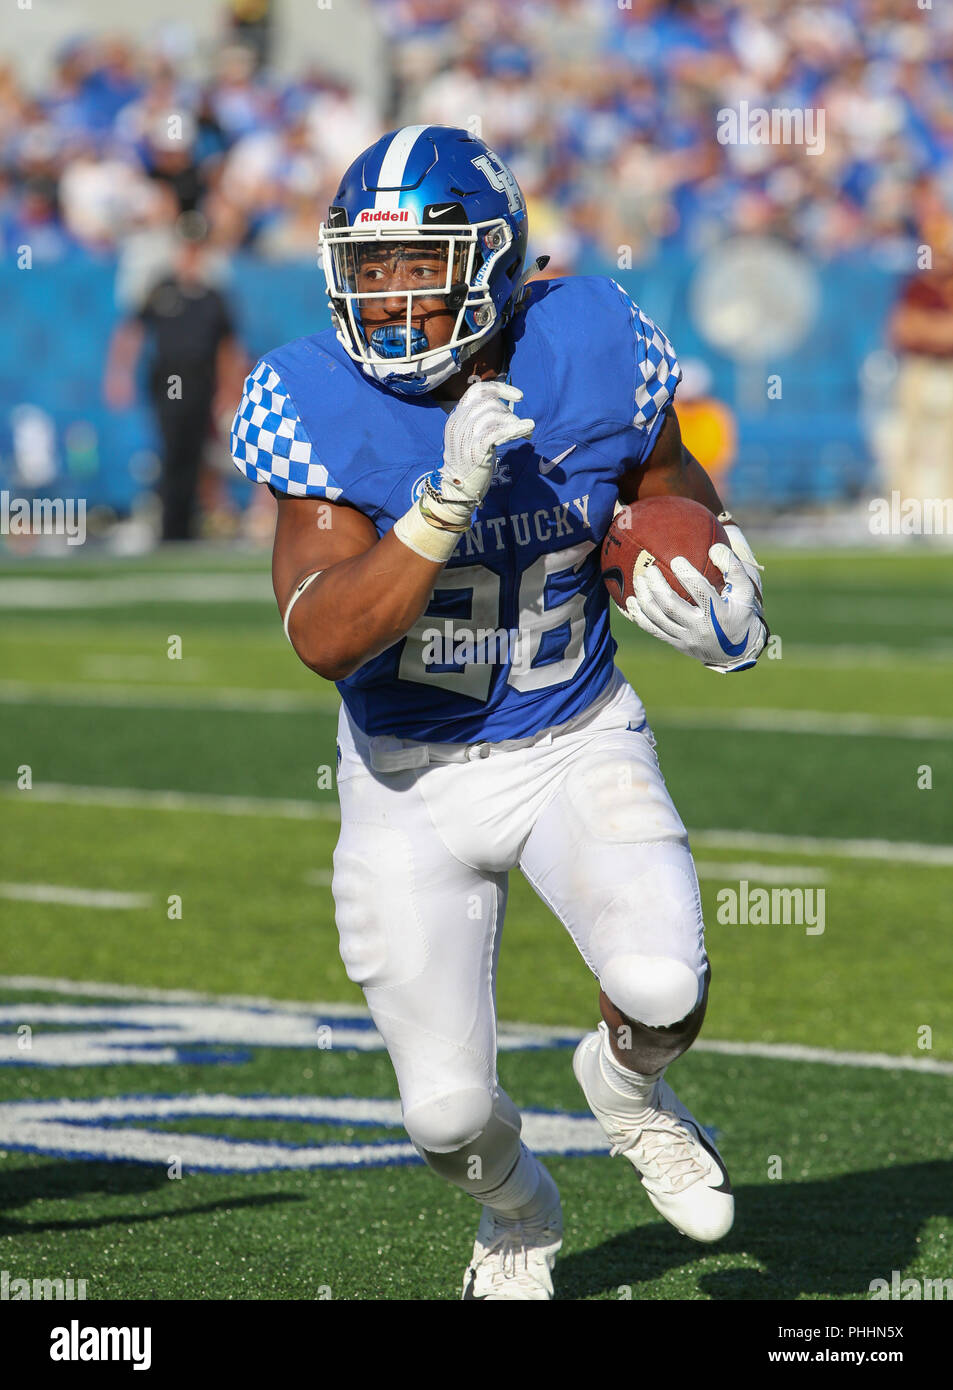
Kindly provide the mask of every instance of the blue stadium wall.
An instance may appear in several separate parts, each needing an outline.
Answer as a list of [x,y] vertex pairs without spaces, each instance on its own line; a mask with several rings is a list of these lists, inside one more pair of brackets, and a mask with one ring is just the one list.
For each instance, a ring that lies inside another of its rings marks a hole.
[[[657,262],[626,272],[596,261],[580,267],[584,273],[612,274],[669,334],[681,358],[702,357],[713,371],[713,392],[736,411],[740,450],[731,485],[732,503],[781,507],[856,496],[871,480],[874,463],[860,424],[860,372],[866,356],[882,344],[887,314],[898,278],[861,260],[847,260],[819,268],[821,311],[808,339],[793,354],[764,363],[764,372],[782,376],[782,398],[744,407],[736,365],[710,348],[691,319],[687,296],[694,262],[668,254]],[[11,410],[25,403],[43,408],[55,424],[60,479],[42,489],[46,495],[85,496],[90,506],[105,504],[125,513],[145,485],[144,462],[157,445],[149,416],[143,406],[116,415],[105,407],[102,396],[103,363],[116,317],[112,263],[79,256],[57,264],[24,270],[0,266],[0,286],[8,330],[0,339],[0,487],[14,484]],[[249,258],[235,259],[229,291],[243,341],[253,359],[289,339],[328,326],[322,274],[309,266],[268,266]],[[237,498],[249,487],[235,475]]]

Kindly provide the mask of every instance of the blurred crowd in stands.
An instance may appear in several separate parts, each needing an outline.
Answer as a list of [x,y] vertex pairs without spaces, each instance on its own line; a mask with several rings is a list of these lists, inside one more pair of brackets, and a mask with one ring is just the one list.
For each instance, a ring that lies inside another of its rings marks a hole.
[[[510,162],[529,199],[533,251],[546,251],[559,269],[573,269],[585,252],[602,252],[614,261],[625,246],[636,263],[671,245],[697,252],[734,231],[762,232],[789,239],[822,260],[863,248],[889,265],[910,264],[910,248],[953,210],[953,6],[905,0],[560,0],[372,0],[390,66],[369,99],[321,62],[320,11],[315,9],[315,48],[294,80],[278,77],[268,58],[282,5],[226,8],[222,41],[207,55],[184,43],[181,29],[139,48],[113,37],[78,38],[61,53],[44,88],[26,91],[12,61],[0,69],[0,243],[7,258],[27,243],[35,263],[59,259],[78,249],[126,256],[126,302],[141,298],[142,278],[181,213],[203,213],[213,249],[248,249],[267,259],[312,261],[317,225],[349,160],[382,132],[401,124],[421,121],[469,126]],[[719,111],[745,101],[752,107],[824,110],[824,151],[813,156],[796,144],[720,144],[716,137]]]

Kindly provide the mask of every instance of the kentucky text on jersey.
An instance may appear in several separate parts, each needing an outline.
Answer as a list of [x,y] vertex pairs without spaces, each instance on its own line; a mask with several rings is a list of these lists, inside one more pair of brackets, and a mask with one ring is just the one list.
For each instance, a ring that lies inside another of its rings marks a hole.
[[[597,276],[531,283],[524,306],[505,330],[511,342],[508,379],[524,393],[517,412],[537,421],[533,438],[502,447],[493,485],[436,584],[430,603],[408,635],[337,684],[354,722],[368,734],[450,742],[519,738],[573,718],[601,692],[611,675],[615,645],[609,630],[609,600],[600,576],[599,547],[612,518],[621,476],[647,459],[681,376],[670,342],[613,281]],[[432,396],[399,397],[366,378],[329,331],[294,341],[266,355],[249,377],[232,429],[232,456],[244,475],[285,494],[350,504],[367,515],[382,536],[411,505],[423,475],[441,464],[446,412]],[[468,635],[481,631],[519,632],[520,640],[498,644],[499,662],[469,661]],[[463,640],[440,643],[445,661],[432,661],[434,629],[446,639],[448,622]]]
[[510,516],[490,517],[484,522],[476,516],[469,530],[462,536],[457,548],[466,556],[485,553],[487,549],[504,550],[510,539],[518,546],[530,545],[534,536],[543,543],[552,537],[579,535],[577,518],[570,516],[570,508],[577,509],[584,528],[588,529],[588,510],[589,496],[574,498],[571,502],[557,503],[549,509],[541,508],[532,513],[522,512]]

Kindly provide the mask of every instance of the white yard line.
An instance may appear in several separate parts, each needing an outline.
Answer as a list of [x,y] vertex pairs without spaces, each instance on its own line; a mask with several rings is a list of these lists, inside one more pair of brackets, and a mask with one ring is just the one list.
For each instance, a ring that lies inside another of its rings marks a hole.
[[154,898],[149,894],[85,889],[52,884],[36,883],[0,883],[0,898],[16,901],[99,908],[110,910],[136,909],[150,906]]
[[785,884],[804,883],[812,884],[825,882],[828,877],[827,871],[815,866],[769,865],[752,862],[722,862],[694,860],[698,879],[725,881],[744,879],[757,882]]
[[701,1039],[692,1046],[700,1051],[725,1055],[757,1057],[776,1060],[887,1070],[898,1070],[948,1076],[953,1076],[953,1063],[926,1058],[900,1057],[871,1052],[846,1052],[795,1044],[767,1043],[761,1044]]
[[145,605],[173,601],[179,603],[259,603],[275,605],[268,570],[263,566],[261,571],[242,574],[132,574],[119,577],[61,578],[0,578],[0,609],[62,610]]
[[[10,704],[78,705],[111,708],[178,708],[200,710],[234,710],[252,713],[336,713],[341,705],[338,697],[317,686],[312,693],[303,694],[277,689],[225,689],[218,687],[180,689],[173,686],[117,682],[113,684],[79,683],[49,684],[0,680],[0,702]],[[953,739],[953,720],[929,716],[899,716],[807,710],[767,709],[763,707],[698,710],[660,707],[651,716],[652,725],[694,728],[728,728],[748,732],[842,736],[876,736],[920,739]]]
[[[182,988],[168,989],[119,984],[111,982],[79,981],[56,977],[44,977],[28,975],[1,975],[0,988],[28,992],[39,992],[96,998],[176,1004],[215,1004],[228,1007],[266,1008],[297,1013],[303,1010],[319,1011],[330,1016],[351,1017],[370,1014],[363,1005],[338,1003],[320,1004],[273,999],[269,997],[213,993]],[[554,1036],[559,1030],[552,1029]]]
[[[0,785],[0,798],[7,800],[38,801],[43,803],[100,806],[109,809],[132,809],[258,816],[303,820],[316,819],[333,821],[339,819],[338,802],[205,794],[166,790],[152,790],[53,783],[40,783],[28,791]],[[880,840],[842,839],[771,834],[750,830],[708,830],[689,830],[694,848],[762,851],[767,853],[825,855],[838,858],[886,860],[944,867],[953,865],[953,846]]]
[[768,709],[761,707],[722,710],[709,708],[703,712],[691,710],[665,709],[649,720],[654,726],[663,727],[667,725],[695,728],[728,728],[751,732],[865,737],[870,736],[923,739],[953,739],[953,720],[924,716],[884,716],[852,712],[841,713],[807,710]]
[[689,835],[694,848],[734,850],[756,850],[770,853],[824,855],[840,858],[883,860],[944,867],[953,865],[953,846],[880,840],[848,839],[833,839],[805,836],[792,836],[744,830],[690,830]]
[[24,798],[51,804],[99,806],[108,809],[151,810],[244,816],[270,816],[275,818],[305,820],[312,819],[339,820],[338,802],[321,803],[316,801],[193,793],[167,790],[87,786],[69,784],[45,783],[34,786],[29,792],[0,786],[0,796],[7,799]]
[[245,711],[255,713],[336,713],[340,706],[339,698],[316,686],[313,694],[303,695],[281,690],[223,689],[217,687],[181,689],[172,686],[139,684],[74,684],[52,685],[6,680],[0,682],[0,703],[63,706],[101,706],[105,708],[179,708],[191,710]]
[[[183,989],[167,990],[102,982],[78,981],[54,977],[0,975],[0,989],[106,999],[138,1000],[171,1004],[198,1003],[270,1009],[297,1013],[307,1011],[330,1017],[371,1017],[365,1007],[355,1004],[294,1002],[257,996],[223,995]],[[725,1055],[760,1057],[768,1060],[797,1061],[814,1064],[912,1072],[953,1077],[953,1062],[871,1052],[851,1052],[796,1044],[739,1042],[702,1039],[693,1044],[693,1050]],[[510,1024],[500,1021],[499,1028],[513,1035],[523,1033],[536,1038],[564,1039],[568,1036],[582,1036],[582,1031],[572,1026],[559,1027],[521,1023]]]
[[892,646],[885,644],[800,644],[791,642],[786,650],[784,659],[799,667],[840,668],[861,666],[897,669],[900,664],[949,664],[953,659],[953,645],[934,642],[927,646],[911,647]]

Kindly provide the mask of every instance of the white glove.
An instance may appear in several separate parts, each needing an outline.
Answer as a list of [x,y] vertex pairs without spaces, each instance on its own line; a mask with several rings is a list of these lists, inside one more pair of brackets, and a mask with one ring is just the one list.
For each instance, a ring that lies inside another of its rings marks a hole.
[[492,480],[497,448],[512,441],[530,437],[535,427],[534,420],[520,418],[513,413],[512,404],[522,400],[523,393],[517,388],[499,381],[479,381],[470,385],[447,420],[444,435],[444,460],[442,468],[430,476],[421,504],[424,514],[449,529],[464,530],[469,526],[472,512],[483,500]]
[[723,524],[732,549],[741,561],[758,594],[759,601],[763,603],[763,573],[764,567],[757,562],[749,545],[740,529],[728,512],[723,512],[718,518]]
[[689,602],[674,592],[656,565],[651,565],[634,579],[635,596],[626,600],[626,611],[631,620],[646,632],[701,661],[708,668],[724,674],[754,666],[769,635],[762,614],[759,595],[740,558],[727,546],[719,542],[711,547],[708,555],[726,579],[721,595],[685,557],[672,558],[671,571],[696,602]]

